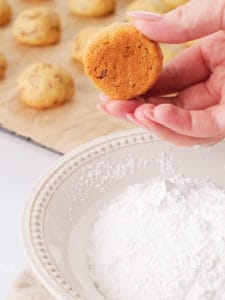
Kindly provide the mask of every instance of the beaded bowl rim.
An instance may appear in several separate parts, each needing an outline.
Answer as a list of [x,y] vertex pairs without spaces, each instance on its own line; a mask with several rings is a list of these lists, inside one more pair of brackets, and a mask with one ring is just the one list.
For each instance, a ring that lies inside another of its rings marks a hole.
[[76,148],[56,161],[56,162],[37,183],[30,195],[24,209],[22,221],[22,242],[24,250],[29,266],[41,283],[56,299],[77,300],[89,300],[84,295],[77,292],[68,284],[51,257],[44,236],[44,226],[43,221],[49,204],[55,191],[76,169],[80,169],[83,165],[88,163],[102,155],[130,146],[143,143],[147,143],[158,140],[151,135],[146,131],[142,129],[132,129],[101,137],[80,146]]

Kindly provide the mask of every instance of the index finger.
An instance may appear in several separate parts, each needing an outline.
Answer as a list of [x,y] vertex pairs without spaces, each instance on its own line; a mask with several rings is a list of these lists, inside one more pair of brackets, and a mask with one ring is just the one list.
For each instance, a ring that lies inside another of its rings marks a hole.
[[192,0],[185,4],[165,14],[157,20],[152,20],[152,16],[148,18],[146,13],[142,18],[140,12],[131,12],[130,15],[134,17],[133,23],[136,28],[146,36],[151,39],[159,42],[170,43],[179,43],[199,38],[210,34],[225,28],[224,27],[224,15],[225,4],[224,0],[209,1],[203,0]]

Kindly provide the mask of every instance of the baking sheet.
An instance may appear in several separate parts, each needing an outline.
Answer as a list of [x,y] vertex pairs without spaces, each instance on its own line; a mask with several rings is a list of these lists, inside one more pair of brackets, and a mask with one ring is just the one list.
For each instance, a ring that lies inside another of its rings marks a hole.
[[[52,0],[34,4],[26,2],[22,0],[7,0],[13,9],[13,14],[11,23],[4,27],[0,27],[0,51],[6,55],[9,64],[5,79],[0,81],[0,126],[45,146],[64,153],[83,143],[104,135],[134,127],[126,121],[115,119],[105,115],[97,110],[96,105],[99,102],[98,97],[99,93],[86,77],[84,74],[82,65],[73,61],[71,57],[71,46],[74,36],[82,29],[88,26],[100,25],[106,25],[116,21],[124,20],[126,7],[130,0],[117,1],[117,8],[115,14],[101,18],[85,18],[75,17],[70,14],[67,0]],[[25,67],[35,62],[57,63],[63,65],[66,69],[70,71],[74,78],[76,87],[75,95],[71,101],[63,105],[50,109],[41,111],[30,108],[19,101],[16,88],[16,84],[18,76]],[[62,23],[62,35],[60,43],[54,46],[42,47],[31,47],[22,45],[17,42],[13,35],[13,22],[17,14],[25,8],[35,7],[36,6],[45,6],[53,9],[59,13]]]

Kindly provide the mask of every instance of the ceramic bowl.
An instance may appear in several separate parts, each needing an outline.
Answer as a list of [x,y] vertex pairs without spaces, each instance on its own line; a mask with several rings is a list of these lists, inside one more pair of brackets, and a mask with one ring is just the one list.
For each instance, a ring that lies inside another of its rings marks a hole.
[[86,255],[89,233],[100,208],[116,195],[126,189],[128,185],[136,183],[146,182],[159,175],[168,176],[178,173],[193,177],[207,177],[216,183],[225,187],[225,142],[209,147],[177,147],[157,140],[143,130],[131,130],[122,133],[104,137],[79,147],[59,160],[39,182],[32,193],[25,209],[23,221],[23,242],[29,265],[40,281],[56,299],[65,300],[74,299],[85,300],[101,300],[106,299],[98,291],[90,279]]

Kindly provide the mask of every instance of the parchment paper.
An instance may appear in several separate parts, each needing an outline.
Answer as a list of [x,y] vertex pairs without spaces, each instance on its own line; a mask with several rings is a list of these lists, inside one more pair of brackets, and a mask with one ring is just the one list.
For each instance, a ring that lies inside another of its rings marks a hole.
[[[48,147],[64,153],[83,143],[106,134],[123,130],[134,127],[125,121],[115,119],[105,115],[97,110],[96,105],[99,102],[98,97],[99,93],[86,77],[84,74],[82,65],[73,61],[71,57],[71,45],[75,35],[82,29],[88,26],[95,25],[106,25],[116,21],[124,20],[126,5],[131,1],[127,0],[118,0],[115,14],[101,18],[83,18],[72,16],[69,10],[67,0],[52,0],[46,1],[36,4],[29,3],[22,0],[7,0],[11,6],[13,11],[13,15],[11,23],[4,27],[0,27],[0,51],[6,55],[9,64],[5,79],[0,81],[0,125],[4,128],[29,138]],[[37,62],[57,63],[62,65],[71,72],[75,80],[76,90],[74,98],[69,102],[63,105],[43,111],[30,108],[19,101],[16,88],[16,84],[18,76],[23,69],[28,65]],[[42,47],[31,47],[22,45],[17,42],[13,35],[13,22],[17,14],[24,9],[35,6],[46,6],[53,9],[59,13],[62,23],[62,35],[60,43],[54,46]]]

